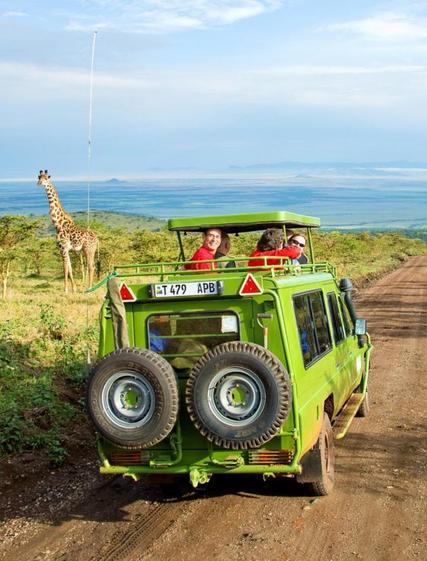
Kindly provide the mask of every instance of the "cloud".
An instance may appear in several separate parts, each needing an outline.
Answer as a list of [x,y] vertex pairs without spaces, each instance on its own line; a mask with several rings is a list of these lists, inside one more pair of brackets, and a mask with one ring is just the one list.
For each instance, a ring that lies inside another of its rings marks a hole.
[[130,33],[159,33],[173,31],[188,30],[230,24],[240,20],[257,16],[261,14],[278,8],[282,5],[284,0],[149,0],[142,2],[135,0],[86,0],[84,11],[69,15],[66,29],[73,31],[84,31],[103,28]]
[[[0,74],[7,81],[12,89],[13,84],[19,88],[24,83],[31,86],[30,96],[38,97],[37,93],[43,91],[45,95],[50,91],[53,93],[63,88],[65,97],[74,96],[76,90],[83,90],[86,96],[86,90],[81,88],[88,88],[90,76],[89,71],[63,68],[49,67],[45,67],[32,64],[9,62],[0,62]],[[154,80],[138,78],[130,78],[126,76],[117,76],[98,73],[95,77],[95,83],[98,88],[107,88],[127,90],[142,90],[155,87],[156,83]],[[22,95],[26,95],[26,87],[22,91]]]
[[420,18],[410,17],[401,13],[385,12],[369,18],[338,23],[329,25],[320,29],[322,31],[350,33],[378,40],[395,41],[415,41],[422,40],[427,38],[427,18]]
[[258,72],[260,74],[279,77],[280,76],[334,76],[357,75],[401,74],[411,74],[421,72],[425,73],[427,70],[427,65],[393,65],[371,66],[352,66],[330,65],[291,65],[280,67],[271,67]]
[[266,8],[261,2],[249,2],[237,7],[233,7],[231,6],[224,10],[217,8],[209,9],[206,13],[206,20],[208,21],[227,24],[233,23],[238,20],[256,16],[264,12]]
[[28,16],[28,14],[24,12],[20,11],[7,11],[0,15],[3,17],[9,18],[10,17],[24,17]]
[[[127,104],[140,104],[151,111],[154,119],[180,113],[187,116],[198,108],[217,110],[235,107],[253,106],[282,108],[295,106],[339,108],[344,107],[385,109],[400,106],[417,108],[427,94],[427,65],[351,66],[326,66],[294,65],[239,72],[232,68],[209,68],[189,67],[182,70],[170,69],[140,73],[112,74],[97,72],[94,79],[95,99],[109,105],[116,104],[114,100],[121,99],[125,116]],[[4,62],[0,64],[0,72],[9,86],[7,90],[0,92],[0,99],[16,102],[20,100],[46,103],[52,102],[87,100],[89,88],[89,71]]]

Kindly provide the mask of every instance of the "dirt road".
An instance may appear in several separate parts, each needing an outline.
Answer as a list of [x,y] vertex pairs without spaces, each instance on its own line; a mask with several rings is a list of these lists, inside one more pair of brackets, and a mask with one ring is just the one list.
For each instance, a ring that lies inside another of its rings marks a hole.
[[81,468],[78,463],[60,472],[46,473],[38,484],[34,479],[3,496],[0,532],[4,539],[0,552],[0,560],[39,561],[155,561],[171,559],[178,561],[215,560],[222,561],[267,559],[277,561],[316,559],[321,561],[426,559],[426,476],[427,454],[426,424],[427,352],[427,256],[410,259],[399,269],[362,292],[358,299],[359,314],[366,317],[375,347],[370,380],[371,411],[368,418],[355,420],[347,437],[337,443],[336,489],[331,496],[315,499],[305,496],[289,480],[269,479],[264,482],[256,476],[214,478],[202,492],[191,489],[185,479],[147,479],[138,484],[117,478],[103,480],[97,474],[93,457]]

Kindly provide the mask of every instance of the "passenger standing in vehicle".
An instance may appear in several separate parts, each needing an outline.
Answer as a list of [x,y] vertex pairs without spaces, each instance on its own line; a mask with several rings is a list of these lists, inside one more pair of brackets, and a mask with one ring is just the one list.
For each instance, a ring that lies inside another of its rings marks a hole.
[[217,264],[218,268],[225,268],[236,267],[236,264],[234,260],[225,261],[224,259],[228,254],[231,248],[231,241],[229,236],[227,233],[223,233],[220,246],[218,248],[215,254],[215,259],[219,260]]
[[201,263],[200,261],[215,259],[215,254],[221,244],[222,236],[222,231],[217,228],[211,228],[202,233],[203,242],[202,246],[194,253],[190,261],[192,261],[184,264],[184,268],[188,270],[200,270],[217,268],[216,264],[206,263]]
[[248,265],[250,267],[270,265],[283,265],[283,260],[279,257],[287,257],[291,259],[298,259],[301,254],[301,249],[298,245],[286,246],[288,245],[283,246],[283,232],[281,229],[273,228],[268,228],[262,235],[255,250],[251,253],[251,257],[258,257],[271,256],[271,259],[250,259]]
[[231,243],[229,235],[227,233],[223,233],[221,238],[221,242],[215,254],[215,259],[219,259],[225,257],[226,257],[229,252],[231,247]]
[[304,253],[304,249],[306,245],[306,237],[301,234],[297,234],[293,233],[288,239],[288,244],[292,246],[297,246],[301,248],[301,254],[299,258],[298,259],[298,263],[300,264],[304,264],[308,263],[308,259],[306,255]]

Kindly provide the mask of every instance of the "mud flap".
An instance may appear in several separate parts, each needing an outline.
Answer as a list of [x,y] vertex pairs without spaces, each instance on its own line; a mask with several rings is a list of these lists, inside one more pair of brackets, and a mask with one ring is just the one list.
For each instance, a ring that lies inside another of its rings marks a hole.
[[111,311],[113,332],[114,334],[115,349],[127,348],[130,346],[126,318],[125,306],[120,295],[119,286],[116,277],[111,277],[107,283],[107,293]]
[[300,463],[302,469],[302,473],[297,475],[297,481],[300,483],[308,483],[320,481],[322,480],[321,459],[321,453],[320,448],[316,446],[316,447],[311,450],[305,454]]

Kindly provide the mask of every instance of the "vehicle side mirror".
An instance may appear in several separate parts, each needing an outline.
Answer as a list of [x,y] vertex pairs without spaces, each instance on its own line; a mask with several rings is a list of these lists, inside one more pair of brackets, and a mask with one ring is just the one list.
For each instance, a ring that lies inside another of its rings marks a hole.
[[366,320],[361,318],[357,318],[355,324],[355,334],[359,336],[364,335],[367,333],[367,329]]

